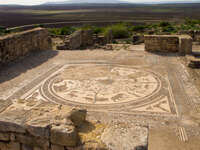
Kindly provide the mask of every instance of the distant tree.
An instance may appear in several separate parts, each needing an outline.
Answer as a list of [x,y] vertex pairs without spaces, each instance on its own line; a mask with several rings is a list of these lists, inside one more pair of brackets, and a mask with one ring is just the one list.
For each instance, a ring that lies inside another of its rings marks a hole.
[[145,25],[135,25],[137,26],[132,26],[130,30],[133,31],[138,32],[142,32],[148,27]]
[[126,38],[130,36],[130,34],[127,26],[125,25],[127,24],[121,23],[117,24],[115,24],[107,27],[107,28],[104,29],[104,35],[110,34],[109,33],[110,29],[111,30],[113,35],[113,38]]
[[165,21],[161,21],[159,24],[160,27],[164,27],[172,25],[170,23]]

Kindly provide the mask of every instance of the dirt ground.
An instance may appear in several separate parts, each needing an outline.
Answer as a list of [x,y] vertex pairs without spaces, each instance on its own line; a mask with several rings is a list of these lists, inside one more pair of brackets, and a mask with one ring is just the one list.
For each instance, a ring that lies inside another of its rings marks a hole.
[[[121,122],[125,124],[147,126],[149,129],[149,150],[199,150],[200,146],[199,142],[200,138],[200,95],[198,89],[194,82],[200,79],[193,75],[186,66],[185,58],[181,57],[176,54],[164,54],[160,53],[156,54],[150,53],[144,51],[144,45],[131,45],[128,49],[124,49],[108,51],[101,49],[89,50],[59,51],[52,50],[33,53],[26,57],[15,62],[2,67],[0,71],[0,99],[6,100],[9,99],[27,99],[36,95],[34,98],[41,100],[86,108],[88,111],[88,120],[94,122],[101,122],[105,124],[109,124]],[[74,94],[80,98],[78,102],[76,98],[68,99],[69,94]],[[65,93],[66,85],[63,83],[67,83],[68,87],[72,93]],[[88,94],[89,99],[85,99],[84,91]],[[117,95],[114,100],[111,97]],[[88,101],[94,97],[94,101]],[[66,80],[62,82],[60,79]]]

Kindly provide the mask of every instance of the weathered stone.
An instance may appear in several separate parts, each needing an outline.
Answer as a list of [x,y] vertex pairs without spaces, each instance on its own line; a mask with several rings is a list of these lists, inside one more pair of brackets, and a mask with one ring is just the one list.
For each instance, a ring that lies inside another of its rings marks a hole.
[[5,110],[0,114],[0,131],[5,132],[23,133],[26,133],[26,128],[25,130],[23,123],[24,125],[24,119],[26,116],[27,111],[28,113],[28,109],[25,110],[22,106],[24,104],[17,105],[16,106],[14,102],[12,105]]
[[178,52],[183,55],[187,54],[191,54],[192,50],[192,38],[190,36],[186,35],[145,35],[145,49],[146,51],[157,52]]
[[81,46],[84,47],[90,46],[93,45],[93,31],[91,30],[82,30],[81,37]]
[[4,52],[1,56],[0,54],[0,63],[6,63],[14,60],[20,57],[25,55],[29,52],[31,51],[42,50],[50,50],[51,48],[51,40],[48,34],[48,30],[46,29],[40,28],[36,28],[34,29],[22,32],[19,32],[14,34],[10,34],[5,36],[1,36],[0,39],[0,50]]
[[186,55],[186,56],[188,63],[188,67],[193,68],[200,68],[200,59],[195,57],[195,56],[190,55]]
[[18,134],[17,136],[16,134],[16,141],[26,145],[35,146],[46,148],[49,147],[49,142],[48,140],[36,137],[31,137],[27,135],[22,135]]
[[[23,144],[25,146],[23,149],[27,149],[26,146],[32,147],[39,147],[43,150],[48,150],[50,143],[57,145],[71,147],[76,146],[79,141],[78,134],[74,125],[78,126],[82,124],[85,120],[86,116],[86,110],[81,110],[65,105],[56,105],[52,103],[43,102],[35,103],[32,105],[26,105],[30,102],[26,101],[21,101],[18,103],[17,101],[0,114],[0,130],[2,130],[0,133],[0,141],[5,141],[9,142],[10,140],[16,142]],[[2,145],[8,147],[7,142]]]
[[7,150],[8,146],[8,144],[3,142],[0,142],[0,150]]
[[79,30],[75,32],[69,36],[68,36],[64,45],[61,46],[63,47],[58,47],[60,50],[60,48],[62,49],[66,48],[64,49],[69,49],[73,50],[88,47],[86,46],[90,46],[94,44],[93,38],[93,34],[92,30]]
[[8,133],[1,133],[0,131],[0,141],[9,141],[10,139],[10,134]]
[[58,125],[60,126],[53,125],[51,129],[51,143],[59,145],[73,147],[77,145],[78,141],[78,136],[77,132],[74,127],[75,126],[63,125]]
[[20,143],[12,142],[6,143],[0,142],[0,150],[21,150],[20,147]]
[[11,141],[15,141],[16,139],[16,137],[14,133],[11,133],[10,135],[10,139]]
[[144,127],[134,126],[127,127],[123,125],[114,125],[107,128],[102,135],[101,139],[106,145],[110,150],[147,150],[148,144],[148,129]]
[[24,127],[18,124],[14,123],[14,121],[12,122],[0,121],[0,131],[5,132],[14,132],[21,133],[25,133],[26,131]]
[[28,145],[23,144],[22,146],[22,150],[33,150],[33,147]]
[[20,143],[14,142],[10,142],[8,145],[8,150],[20,150]]
[[133,39],[132,43],[133,41],[133,44],[137,44],[144,43],[144,35],[135,35],[131,38]]
[[82,42],[81,35],[82,31],[80,30],[75,32],[69,36],[69,42],[70,40],[69,45],[69,49],[73,49],[71,50],[76,49],[77,49],[81,47]]
[[144,36],[145,42],[145,49],[146,51],[161,52],[178,52],[179,50],[179,37],[175,35],[146,35]]
[[38,147],[34,147],[33,150],[44,150],[42,148]]
[[74,109],[70,111],[72,112],[69,113],[69,119],[73,122],[75,126],[81,126],[81,125],[86,119],[87,111],[85,110]]
[[187,54],[191,54],[192,52],[192,38],[190,36],[186,35],[182,36],[180,36],[179,39],[180,46],[179,49],[179,53],[183,55]]
[[46,123],[43,122],[43,125],[40,121],[39,123],[40,120],[35,120],[31,122],[28,122],[26,125],[26,130],[32,135],[36,137],[44,138],[47,139],[49,138],[50,130],[50,126],[48,122]]
[[52,143],[51,148],[51,150],[65,150],[64,146],[54,145]]

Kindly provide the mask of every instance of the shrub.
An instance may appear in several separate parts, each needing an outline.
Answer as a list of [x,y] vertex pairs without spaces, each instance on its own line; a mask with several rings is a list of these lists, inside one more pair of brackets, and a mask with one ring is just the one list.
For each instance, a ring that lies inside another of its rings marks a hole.
[[104,28],[102,27],[93,27],[93,30],[94,34],[98,34],[97,35],[103,32],[104,30]]
[[5,30],[6,30],[6,27],[2,26],[0,26],[0,31]]
[[44,25],[42,24],[37,24],[33,26],[36,28],[37,27],[44,27]]
[[163,21],[159,23],[159,26],[162,27],[166,27],[172,25],[168,22]]
[[76,32],[76,29],[72,27],[63,27],[61,28],[50,28],[48,29],[50,33],[57,35],[69,35],[73,33],[75,30]]
[[61,32],[60,30],[61,35],[68,35],[72,34],[75,30],[75,28],[71,27],[65,27],[61,28]]
[[200,20],[190,19],[185,19],[185,24],[188,25],[193,26],[197,24],[200,24]]
[[175,33],[176,31],[176,29],[171,25],[167,26],[166,26],[162,28],[162,32]]
[[144,25],[135,25],[137,26],[132,26],[131,29],[131,31],[139,32],[143,32],[147,27]]
[[121,24],[116,24],[108,27],[104,29],[104,35],[107,35],[110,30],[112,31],[113,37],[114,38],[126,38],[130,36],[128,29],[128,28],[125,24],[119,23]]
[[61,30],[58,28],[49,28],[48,31],[52,34],[57,35],[61,35]]
[[2,35],[10,33],[11,31],[6,29],[6,27],[2,26],[0,26],[0,35]]

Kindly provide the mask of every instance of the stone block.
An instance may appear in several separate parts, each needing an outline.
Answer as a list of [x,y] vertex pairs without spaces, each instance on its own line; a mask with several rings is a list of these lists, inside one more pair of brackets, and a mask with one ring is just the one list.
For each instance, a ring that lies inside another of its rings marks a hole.
[[72,109],[69,114],[69,119],[73,122],[75,126],[81,126],[81,125],[86,119],[87,111],[83,109],[84,110],[78,109]]
[[93,31],[91,30],[82,30],[81,37],[82,41],[81,42],[81,46],[83,47],[90,46],[94,44],[93,39]]
[[35,137],[38,137],[44,139],[49,139],[50,131],[50,126],[48,122],[46,123],[42,122],[44,123],[40,123],[38,119],[38,123],[37,121],[36,123],[37,120],[33,120],[35,121],[31,121],[29,122],[25,125],[27,132]]
[[9,145],[5,142],[0,142],[0,150],[6,150],[8,146]]
[[49,142],[48,140],[36,137],[29,136],[27,135],[22,135],[18,134],[17,136],[16,134],[16,141],[25,145],[33,146],[37,146],[40,147],[45,148],[49,147]]
[[0,141],[9,141],[10,139],[10,134],[8,133],[4,133],[0,132]]
[[21,133],[25,133],[26,131],[24,127],[18,124],[12,122],[8,122],[1,120],[0,123],[0,131],[5,132],[14,132]]
[[63,146],[71,147],[75,147],[77,145],[78,141],[78,135],[77,131],[76,131],[74,126],[66,125],[57,125],[59,126],[53,125],[51,129],[51,143]]
[[20,143],[14,142],[10,142],[8,146],[10,148],[7,150],[21,150],[20,147]]
[[88,46],[92,46],[94,43],[93,38],[93,34],[92,30],[79,30],[75,32],[68,37],[69,42],[68,40],[67,44],[69,49],[74,50],[79,49],[83,47],[84,48]]
[[33,150],[45,150],[39,147],[34,147]]
[[179,41],[180,39],[179,44],[180,42],[179,53],[183,55],[190,54],[192,53],[192,38],[190,36],[184,35],[186,36],[180,36]]
[[23,144],[22,146],[22,150],[34,150],[32,146],[27,145]]
[[51,150],[65,150],[64,146],[54,145],[52,143],[51,148]]
[[5,142],[0,142],[0,150],[21,150],[20,147],[20,143],[13,142],[9,142],[8,144],[8,142],[4,143]]
[[82,31],[80,30],[73,33],[73,34],[69,36],[69,49],[75,50],[76,49],[80,48],[82,43],[82,38],[81,37]]

